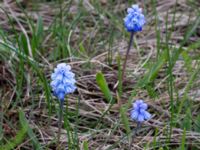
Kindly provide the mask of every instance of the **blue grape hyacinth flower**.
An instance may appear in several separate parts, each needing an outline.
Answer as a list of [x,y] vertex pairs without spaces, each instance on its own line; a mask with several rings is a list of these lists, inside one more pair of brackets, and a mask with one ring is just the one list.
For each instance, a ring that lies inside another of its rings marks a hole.
[[148,107],[146,103],[143,102],[143,100],[137,100],[133,103],[133,107],[131,111],[131,119],[132,119],[140,123],[151,118],[151,114],[150,113],[146,111]]
[[145,22],[145,18],[143,14],[142,13],[142,9],[138,7],[140,6],[137,5],[132,5],[132,7],[130,8],[128,8],[127,12],[128,12],[127,16],[124,19],[124,23],[125,27],[128,32],[133,32],[142,31],[142,28],[146,21]]
[[54,68],[54,73],[52,73],[51,78],[52,80],[50,84],[52,88],[54,96],[56,96],[58,99],[63,101],[66,95],[70,93],[73,93],[76,89],[76,85],[75,87],[76,80],[74,79],[75,75],[71,70],[71,67],[65,63],[59,63],[55,69]]

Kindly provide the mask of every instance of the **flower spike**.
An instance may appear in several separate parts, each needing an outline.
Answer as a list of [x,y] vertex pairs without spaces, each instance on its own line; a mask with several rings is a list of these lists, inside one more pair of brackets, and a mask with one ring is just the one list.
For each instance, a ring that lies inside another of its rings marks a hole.
[[54,72],[51,76],[51,80],[52,79],[50,86],[51,85],[54,95],[55,96],[60,100],[64,100],[64,98],[67,94],[72,93],[76,90],[76,86],[75,85],[76,80],[74,79],[74,75],[75,76],[73,72],[71,72],[71,68],[70,66],[65,64],[66,63],[60,63],[62,64],[58,64],[56,68],[55,67]]
[[132,7],[130,8],[128,8],[127,12],[128,12],[127,16],[124,19],[124,23],[125,27],[128,32],[133,32],[142,31],[142,28],[146,21],[145,22],[145,18],[143,14],[142,13],[142,9],[138,7],[140,6],[137,5],[132,5]]
[[150,113],[146,111],[148,107],[146,103],[143,102],[143,100],[137,100],[133,103],[133,107],[131,111],[131,119],[136,121],[140,123],[151,118],[151,114]]

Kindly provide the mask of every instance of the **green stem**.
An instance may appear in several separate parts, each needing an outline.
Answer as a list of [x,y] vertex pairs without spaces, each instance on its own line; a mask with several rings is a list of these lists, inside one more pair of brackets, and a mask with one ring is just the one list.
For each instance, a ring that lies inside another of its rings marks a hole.
[[133,145],[131,145],[134,141],[135,136],[136,137],[138,129],[141,127],[141,122],[137,122],[137,125],[133,132],[133,136],[132,137],[129,145],[129,149],[131,149],[131,146]]
[[63,108],[64,100],[59,100],[59,107],[60,105],[59,109],[60,107],[59,112],[59,117],[58,128],[59,126],[58,133],[58,143],[60,141],[61,131],[62,126],[62,122],[63,118],[62,120],[63,116]]
[[126,50],[126,55],[125,60],[123,66],[122,77],[122,81],[123,83],[124,75],[126,70],[126,66],[128,57],[132,43],[133,43],[134,32],[131,32],[130,39],[127,51]]

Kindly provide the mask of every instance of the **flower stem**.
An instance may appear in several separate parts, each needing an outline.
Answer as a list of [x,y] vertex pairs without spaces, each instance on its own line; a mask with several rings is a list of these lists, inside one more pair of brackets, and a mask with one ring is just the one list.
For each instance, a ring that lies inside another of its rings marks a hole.
[[134,133],[135,136],[137,134],[137,130],[140,128],[141,124],[140,122],[137,122],[137,126],[134,131],[135,131],[135,135]]
[[131,32],[130,39],[127,51],[126,50],[126,55],[125,60],[123,66],[122,77],[122,81],[123,83],[124,75],[126,70],[126,66],[128,57],[132,43],[133,43],[134,32]]
[[59,109],[60,107],[59,112],[59,116],[58,129],[58,143],[60,141],[61,131],[62,126],[62,122],[63,118],[62,120],[63,116],[63,108],[64,100],[59,100],[59,107],[60,105]]
[[134,141],[134,139],[137,134],[138,129],[141,127],[141,122],[137,122],[137,125],[133,132],[133,137],[132,135],[131,141],[129,145],[129,149],[131,149],[132,145],[131,145]]

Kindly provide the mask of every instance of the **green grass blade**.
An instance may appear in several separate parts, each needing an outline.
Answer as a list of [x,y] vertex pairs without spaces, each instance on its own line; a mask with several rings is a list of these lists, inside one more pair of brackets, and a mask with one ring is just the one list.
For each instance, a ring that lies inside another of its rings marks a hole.
[[86,141],[84,141],[83,144],[83,150],[89,150],[88,142]]
[[186,114],[183,120],[182,124],[181,124],[184,129],[190,131],[191,129],[192,123],[192,119],[191,121],[192,116],[190,108],[192,106],[189,106],[186,112]]
[[194,129],[195,131],[200,133],[200,114],[196,117],[195,122]]
[[128,118],[127,117],[125,109],[122,107],[120,109],[120,114],[122,122],[124,125],[124,127],[126,131],[127,136],[130,135],[131,131]]
[[109,88],[108,89],[108,85],[103,74],[100,72],[96,74],[96,81],[98,85],[105,97],[107,101],[107,102],[111,102],[113,99],[112,95]]
[[122,74],[121,61],[121,59],[119,53],[117,58],[118,72],[118,81],[119,81],[118,85],[117,89],[118,88],[119,97],[123,96],[122,95],[123,90],[122,89]]
[[[144,87],[148,84],[154,81],[155,80],[157,76],[159,71],[166,62],[167,60],[167,50],[165,49],[164,51],[158,59],[158,61],[154,64],[152,66],[142,80],[139,81],[138,84],[140,87]],[[199,24],[200,24],[200,15],[196,20],[192,27],[190,28],[184,37],[184,38],[179,48],[175,49],[174,50],[172,53],[171,64],[172,69],[178,59],[180,54],[183,52],[183,48],[182,47],[188,40],[196,30],[197,29]]]
[[149,70],[147,74],[145,75],[143,79],[138,82],[140,83],[138,83],[140,87],[143,87],[152,82],[154,81],[157,76],[159,71],[166,62],[167,58],[167,50],[165,50],[158,59],[158,61],[153,65],[152,66]]
[[0,148],[0,150],[10,150],[15,149],[16,146],[23,142],[26,136],[28,129],[28,125],[24,122],[22,122],[23,117],[24,117],[21,111],[20,111],[19,115],[20,121],[22,127],[17,133],[15,137],[8,141],[7,142],[5,145]]
[[23,111],[21,109],[19,113],[20,120],[21,126],[22,124],[23,128],[27,128],[27,131],[30,138],[33,144],[34,148],[34,149],[39,150],[41,150],[42,149],[40,144],[36,137],[36,136],[31,128],[29,127],[28,122],[25,117],[25,115]]
[[12,150],[18,145],[23,142],[24,138],[25,140],[26,131],[27,133],[27,128],[22,128],[22,129],[18,131],[16,136],[9,141],[8,140],[7,144],[1,147],[0,150]]
[[36,36],[38,40],[42,39],[43,35],[43,20],[41,16],[39,16],[36,29]]
[[28,57],[29,53],[27,40],[24,34],[23,33],[19,36],[20,40],[19,38],[19,45],[21,49],[22,47],[23,53],[25,53]]
[[181,142],[181,147],[179,149],[181,150],[185,150],[186,149],[185,145],[186,139],[186,129],[184,129],[184,130]]

